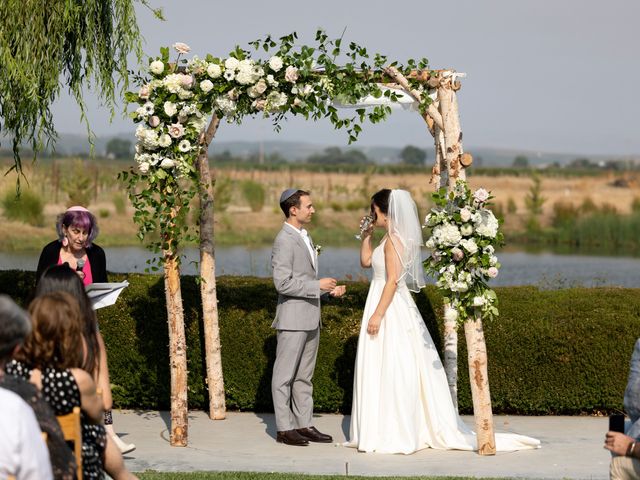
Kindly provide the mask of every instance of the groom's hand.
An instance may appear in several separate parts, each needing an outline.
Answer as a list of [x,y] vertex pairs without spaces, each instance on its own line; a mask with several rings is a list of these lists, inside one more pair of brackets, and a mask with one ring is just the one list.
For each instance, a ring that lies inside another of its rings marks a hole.
[[334,297],[340,297],[344,295],[346,291],[346,286],[342,285],[343,286],[337,286],[332,290],[328,294]]
[[320,290],[331,292],[332,291],[336,288],[337,284],[337,280],[334,278],[327,277],[329,278],[323,278],[319,280]]

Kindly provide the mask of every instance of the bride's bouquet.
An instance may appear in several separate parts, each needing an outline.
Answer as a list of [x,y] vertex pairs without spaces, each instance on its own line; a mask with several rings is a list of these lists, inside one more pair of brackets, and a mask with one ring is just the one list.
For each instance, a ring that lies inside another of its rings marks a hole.
[[499,230],[499,221],[488,207],[489,201],[493,198],[488,191],[481,188],[472,193],[465,181],[459,180],[451,193],[444,187],[432,195],[436,205],[426,217],[424,227],[429,228],[432,232],[425,246],[431,250],[431,255],[424,263],[426,272],[437,279],[436,284],[445,294],[445,300],[452,308],[446,312],[451,316],[448,320],[464,321],[479,311],[483,317],[491,318],[498,315],[496,294],[488,285],[488,281],[498,275],[500,265],[494,249],[503,243],[503,235]]

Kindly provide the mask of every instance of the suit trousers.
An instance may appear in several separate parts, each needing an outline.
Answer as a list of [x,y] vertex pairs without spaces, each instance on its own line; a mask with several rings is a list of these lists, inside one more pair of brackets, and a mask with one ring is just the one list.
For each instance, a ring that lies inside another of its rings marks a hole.
[[313,390],[312,379],[315,367],[319,343],[320,327],[310,331],[290,330],[277,330],[277,341],[276,358],[273,369],[272,380],[272,393],[277,431],[285,431],[293,429],[310,427],[312,424],[313,406]]
[[610,480],[632,480],[640,478],[640,460],[633,458],[622,456],[614,456],[611,461],[610,468]]

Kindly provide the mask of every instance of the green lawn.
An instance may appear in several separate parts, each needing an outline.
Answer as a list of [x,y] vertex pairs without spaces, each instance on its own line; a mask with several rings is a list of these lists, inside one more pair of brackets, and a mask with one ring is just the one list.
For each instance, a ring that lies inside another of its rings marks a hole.
[[[298,479],[311,480],[344,480],[345,475],[305,475],[297,473],[269,473],[247,472],[200,472],[182,473],[152,472],[138,473],[140,480],[243,480],[294,480]],[[414,480],[418,478],[429,480],[471,480],[477,477],[434,477],[430,476],[414,477],[377,477],[353,476],[352,478],[363,480],[369,479],[374,480]],[[482,480],[492,480],[489,477]]]

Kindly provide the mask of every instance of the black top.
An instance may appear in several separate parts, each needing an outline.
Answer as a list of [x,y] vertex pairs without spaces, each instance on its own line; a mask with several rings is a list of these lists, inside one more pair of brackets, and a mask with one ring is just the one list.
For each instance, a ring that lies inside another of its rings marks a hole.
[[[81,395],[77,384],[70,370],[58,370],[51,367],[42,369],[42,396],[57,416],[70,413],[75,406],[81,407]],[[83,411],[81,415],[82,435],[82,464],[83,478],[89,480],[104,480],[103,461],[106,445],[106,432],[104,426],[91,423]],[[27,379],[31,376],[32,369],[24,363],[13,361],[6,366],[7,373]]]
[[[104,250],[94,243],[91,247],[86,248],[87,257],[90,264],[92,277],[94,283],[104,283],[108,282],[106,271],[106,258]],[[36,284],[44,272],[47,268],[53,265],[57,265],[59,258],[62,245],[59,240],[54,240],[45,246],[41,252],[38,264],[36,278]]]

